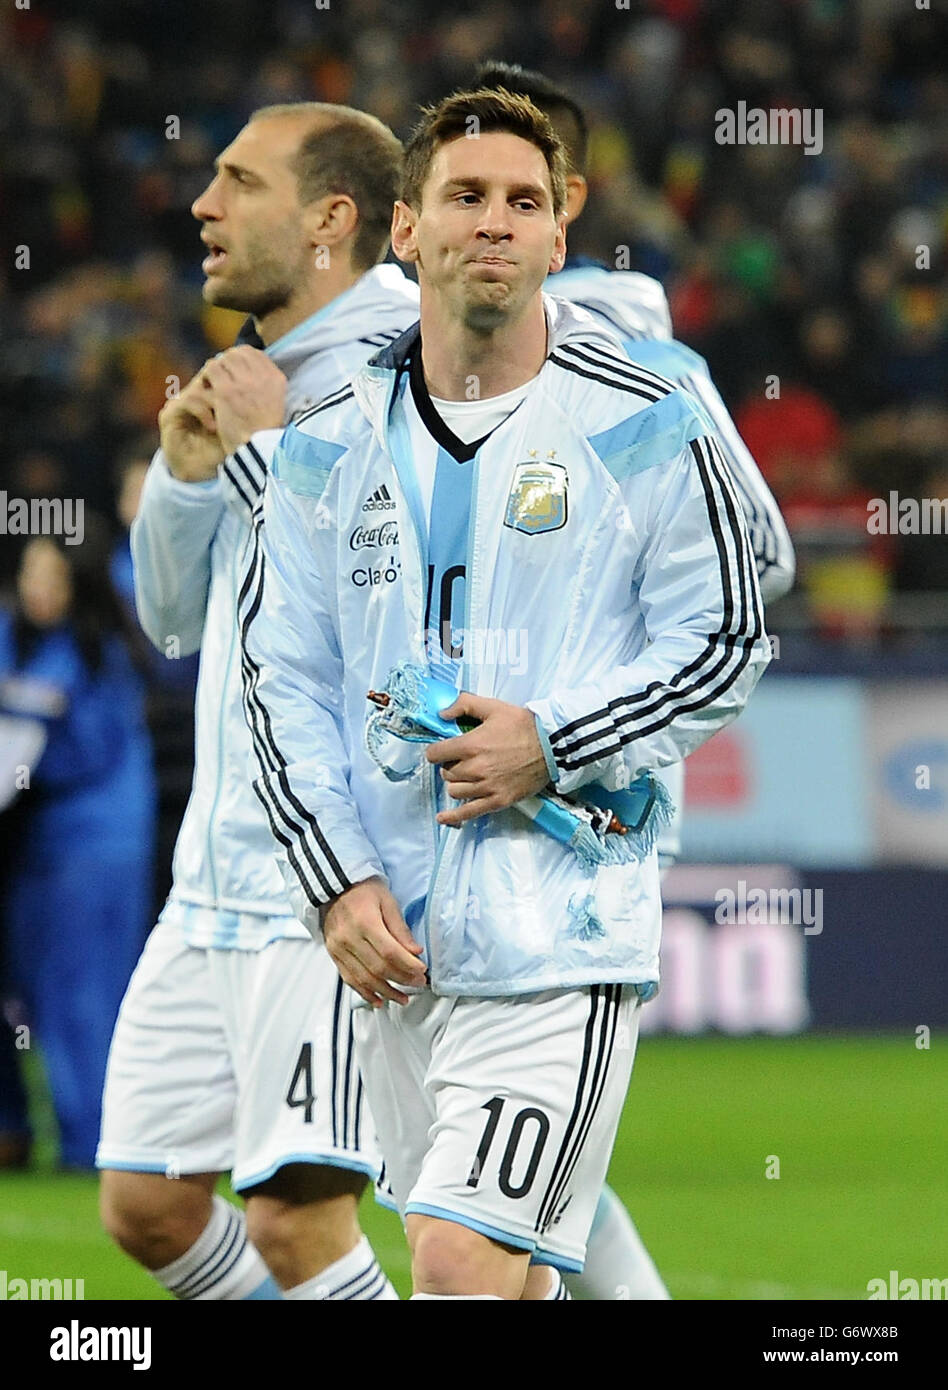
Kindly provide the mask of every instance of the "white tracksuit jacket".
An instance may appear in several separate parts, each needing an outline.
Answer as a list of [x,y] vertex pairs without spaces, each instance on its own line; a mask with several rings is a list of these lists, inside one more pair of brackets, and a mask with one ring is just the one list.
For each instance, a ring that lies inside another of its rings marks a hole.
[[[258,530],[256,562],[241,599],[246,705],[261,774],[256,783],[276,836],[292,904],[315,934],[319,906],[356,881],[381,873],[404,910],[426,898],[419,934],[435,993],[505,995],[606,981],[635,983],[648,996],[657,982],[661,910],[657,858],[587,871],[573,854],[510,809],[453,830],[436,825],[435,768],[420,756],[416,777],[388,783],[365,750],[366,691],[381,688],[395,662],[425,660],[426,531],[402,402],[414,329],[371,361],[352,384],[288,429],[275,454]],[[531,708],[548,736],[564,793],[593,780],[620,788],[644,770],[676,762],[737,716],[770,658],[756,573],[741,509],[702,406],[666,379],[628,362],[616,338],[562,300],[545,297],[550,352],[525,401],[484,442],[475,459],[466,573],[465,633],[525,632],[529,659],[514,668],[494,660],[504,644],[466,643],[463,688]],[[378,537],[378,565],[392,576],[373,586],[355,584],[351,535],[364,524],[363,505],[383,488],[395,503],[396,536]]]
[[[238,590],[248,564],[252,509],[264,486],[268,460],[283,431],[261,431],[226,460],[217,480],[202,484],[183,483],[172,476],[160,449],[151,463],[131,537],[137,606],[142,626],[155,645],[166,652],[173,638],[178,656],[202,649],[196,701],[196,760],[192,791],[176,845],[171,902],[190,911],[176,913],[192,945],[257,949],[275,936],[308,935],[294,918],[274,856],[272,835],[251,783],[256,769],[243,709],[236,611]],[[400,334],[417,316],[418,288],[396,267],[383,264],[366,273],[354,286],[271,345],[267,352],[288,378],[287,417],[288,421],[348,381],[374,351]]]

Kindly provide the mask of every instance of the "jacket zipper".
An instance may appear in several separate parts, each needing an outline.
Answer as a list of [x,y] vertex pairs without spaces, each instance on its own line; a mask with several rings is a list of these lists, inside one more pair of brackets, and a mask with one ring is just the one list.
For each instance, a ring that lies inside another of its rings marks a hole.
[[[474,575],[473,565],[479,479],[480,453],[479,449],[472,461],[473,472],[470,509],[466,541],[465,574],[464,631],[469,640],[471,629],[471,611]],[[452,833],[451,829],[442,829],[424,915],[426,934],[430,936],[430,916],[436,893],[437,878],[444,850]],[[463,656],[458,683],[460,689],[467,689],[470,683],[469,646]],[[437,776],[436,769],[430,768],[432,773]]]
[[[407,501],[417,545],[422,596],[421,611],[421,664],[427,668],[427,634],[424,629],[426,615],[425,586],[428,569],[427,541],[419,506],[414,505],[406,481],[414,482],[417,501],[417,482],[408,446],[408,429],[402,406],[402,418],[396,424],[396,432],[406,443],[404,469],[407,476],[404,481],[396,459],[396,449],[392,442],[392,429],[390,417],[393,403],[390,393],[386,417],[387,422],[386,441],[402,491]],[[423,771],[425,792],[429,808],[429,822],[432,834],[433,866],[425,908],[421,921],[424,934],[423,946],[428,963],[430,977],[435,967],[431,948],[430,911],[439,867],[444,846],[441,830],[437,822],[437,796],[435,788],[436,769],[425,760]]]

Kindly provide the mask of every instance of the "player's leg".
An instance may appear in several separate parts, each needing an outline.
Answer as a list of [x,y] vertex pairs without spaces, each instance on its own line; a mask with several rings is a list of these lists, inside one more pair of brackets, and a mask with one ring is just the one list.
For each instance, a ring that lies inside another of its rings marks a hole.
[[412,1256],[413,1298],[492,1297],[507,1300],[519,1300],[523,1293],[529,1267],[530,1253],[502,1243],[456,1221],[410,1212],[406,1217],[406,1231]]
[[[582,1273],[567,1274],[566,1282],[573,1296],[580,1299],[610,1301],[619,1299],[654,1301],[668,1300],[670,1295],[627,1210],[615,1193],[606,1185],[601,1194],[587,1245],[586,1261]],[[661,874],[680,856],[684,795],[684,761],[660,770],[657,775],[664,784],[675,810],[671,822],[662,828],[657,845]]]
[[214,1192],[219,1173],[185,1174],[175,1180],[162,1173],[102,1169],[100,1179],[100,1215],[106,1231],[123,1251],[153,1273],[171,1264],[190,1249],[199,1239],[211,1219]]
[[281,938],[257,952],[228,953],[244,977],[230,997],[241,1002],[229,1020],[238,1084],[234,1187],[246,1201],[250,1236],[289,1299],[373,1300],[397,1297],[358,1224],[358,1201],[369,1179],[378,1175],[380,1163],[374,1129],[356,1059],[352,1023],[352,993],[342,983],[325,948],[311,940]]
[[354,1019],[359,1059],[384,1152],[388,1189],[403,1218],[412,1261],[414,1299],[435,1299],[451,1297],[519,1299],[527,1275],[529,1254],[481,1235],[472,1227],[420,1213],[404,1214],[407,1202],[423,1171],[431,1132],[438,1119],[438,1091],[426,1084],[439,1039],[448,1027],[458,1001],[423,992],[405,1006],[390,1004],[379,1010],[356,1009]]
[[572,1295],[567,1285],[566,1278],[561,1272],[551,1266],[531,1264],[520,1301],[568,1301],[572,1299]]
[[247,1198],[248,1231],[288,1299],[310,1300],[367,1301],[395,1299],[396,1295],[359,1226],[358,1201],[369,1180],[362,1172],[313,1164],[290,1164],[280,1169],[269,1181],[242,1194]]
[[103,1170],[100,1194],[103,1223],[118,1245],[151,1272],[159,1283],[182,1301],[232,1301],[280,1299],[282,1295],[260,1255],[248,1238],[244,1213],[214,1192],[218,1174],[187,1174],[172,1180],[161,1174]]
[[578,1299],[607,1301],[620,1300],[660,1301],[671,1298],[654,1263],[626,1209],[613,1190],[606,1185],[600,1196],[587,1245],[586,1261],[582,1273],[566,1274],[566,1283],[572,1295]]
[[103,1224],[114,1240],[178,1298],[190,1300],[239,1300],[280,1296],[267,1268],[247,1239],[243,1213],[214,1193],[216,1175],[231,1166],[235,1087],[226,1039],[215,1004],[205,951],[187,947],[177,926],[161,922],[149,939],[122,1004],[110,1052],[103,1103],[102,1133],[95,1162],[100,1169],[100,1207]]
[[[551,1277],[529,1272],[530,1255],[564,1269],[581,1269],[586,1237],[606,1170],[632,1064],[638,1022],[634,992],[614,985],[506,999],[437,1000],[449,1013],[427,1040],[428,1058],[421,1087],[435,1113],[419,1175],[406,1198],[393,1183],[410,1232],[415,1290],[424,1297],[557,1297]],[[370,1033],[366,1074],[383,1144],[394,1167],[399,1139],[397,1101],[412,1059],[411,1046],[426,1030],[411,1025],[420,1005],[415,1001],[401,1010],[392,1005],[373,1013],[359,1033]]]

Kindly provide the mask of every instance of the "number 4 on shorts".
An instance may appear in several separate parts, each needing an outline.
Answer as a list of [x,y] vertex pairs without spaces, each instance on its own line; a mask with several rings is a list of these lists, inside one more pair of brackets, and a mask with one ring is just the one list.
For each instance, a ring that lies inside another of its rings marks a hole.
[[[305,1123],[312,1123],[315,1098],[313,1086],[312,1042],[305,1042],[301,1048],[286,1097],[286,1104],[292,1108],[305,1107],[303,1119]],[[294,1093],[302,1086],[303,1092],[301,1096]]]

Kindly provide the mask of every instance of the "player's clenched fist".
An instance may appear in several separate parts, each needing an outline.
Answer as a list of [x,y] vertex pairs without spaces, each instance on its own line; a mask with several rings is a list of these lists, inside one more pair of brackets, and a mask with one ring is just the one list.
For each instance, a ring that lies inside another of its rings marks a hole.
[[182,482],[199,482],[212,479],[225,454],[218,432],[209,389],[202,379],[207,363],[186,386],[163,407],[158,417],[161,447],[172,474]]
[[250,439],[256,430],[281,427],[285,420],[286,377],[266,353],[247,345],[239,345],[228,350],[206,363],[201,373],[211,396],[220,441],[228,454]]
[[354,885],[323,910],[322,927],[326,946],[342,978],[367,1002],[379,1008],[386,999],[405,1004],[410,998],[396,988],[394,982],[418,988],[424,986],[426,979],[425,965],[419,958],[422,948],[411,935],[395,899],[380,878],[373,878]]

